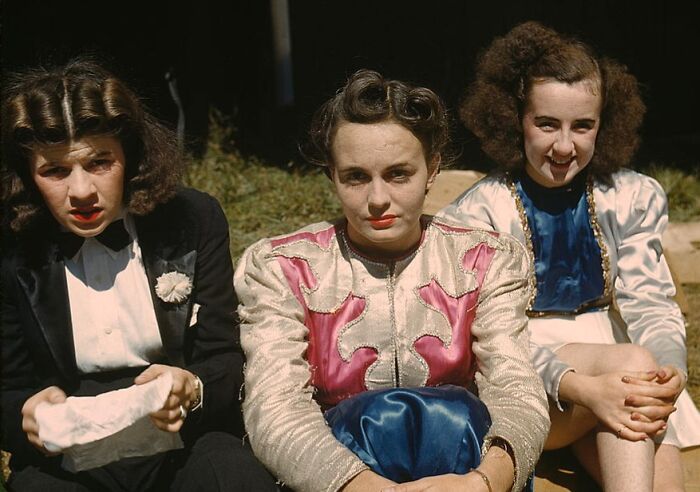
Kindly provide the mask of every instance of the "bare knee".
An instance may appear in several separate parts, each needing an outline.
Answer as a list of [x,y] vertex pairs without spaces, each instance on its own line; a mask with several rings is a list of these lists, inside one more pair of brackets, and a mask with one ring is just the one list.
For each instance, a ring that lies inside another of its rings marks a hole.
[[645,348],[639,345],[629,343],[618,345],[622,352],[619,356],[618,361],[619,365],[618,370],[640,372],[658,370],[658,365],[652,353]]

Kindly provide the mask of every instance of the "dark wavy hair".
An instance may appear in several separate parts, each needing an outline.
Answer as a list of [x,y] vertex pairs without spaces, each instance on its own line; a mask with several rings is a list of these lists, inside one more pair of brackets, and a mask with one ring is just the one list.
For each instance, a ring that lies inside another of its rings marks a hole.
[[127,209],[133,214],[145,215],[174,195],[182,173],[183,159],[174,134],[147,111],[137,95],[120,80],[92,58],[74,58],[63,66],[51,69],[35,68],[4,76],[2,100],[2,195],[4,204],[3,223],[16,233],[22,233],[40,226],[51,217],[31,176],[29,162],[35,146],[64,143],[87,136],[104,135],[118,138],[123,147],[126,161],[124,198]]
[[437,157],[441,166],[449,165],[453,158],[451,152],[448,148],[449,136],[449,120],[444,104],[434,92],[427,88],[414,86],[398,80],[388,80],[376,71],[362,69],[351,75],[344,86],[315,112],[311,122],[307,140],[300,148],[302,155],[310,162],[330,169],[333,165],[332,144],[339,125],[344,122],[368,124],[389,121],[395,122],[406,128],[421,142],[428,166]]
[[624,66],[614,60],[597,56],[591,47],[576,39],[564,36],[534,21],[530,21],[518,25],[504,36],[495,39],[479,57],[474,81],[468,87],[460,108],[462,122],[480,139],[484,152],[506,171],[521,168],[525,165],[522,119],[526,99],[533,84],[543,80],[555,80],[569,84],[589,80],[594,81],[602,96],[601,120],[594,153],[589,167],[593,175],[604,178],[630,162],[639,144],[639,131],[645,111],[645,106],[641,98],[637,80]]

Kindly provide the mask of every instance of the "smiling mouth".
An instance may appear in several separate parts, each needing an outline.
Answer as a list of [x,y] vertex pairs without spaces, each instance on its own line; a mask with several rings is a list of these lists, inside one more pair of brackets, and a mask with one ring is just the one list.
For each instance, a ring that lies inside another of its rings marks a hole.
[[397,217],[393,215],[387,215],[377,218],[372,218],[368,219],[371,226],[375,229],[385,229],[391,227],[394,223]]
[[75,209],[70,211],[70,214],[77,220],[81,222],[89,222],[95,220],[99,216],[102,211],[102,208],[90,208],[88,209]]
[[560,161],[554,159],[550,157],[548,159],[550,163],[551,164],[557,166],[567,166],[571,164],[574,161],[575,157],[573,157]]

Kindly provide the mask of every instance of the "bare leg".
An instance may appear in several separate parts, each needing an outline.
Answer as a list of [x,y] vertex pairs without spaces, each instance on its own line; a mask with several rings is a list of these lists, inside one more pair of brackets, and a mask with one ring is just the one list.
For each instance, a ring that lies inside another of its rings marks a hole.
[[595,431],[590,432],[580,439],[574,442],[571,446],[573,453],[579,462],[591,477],[600,485],[602,485],[602,478],[600,472],[600,465],[598,457],[596,438],[597,433]]
[[[636,442],[620,439],[609,429],[604,429],[596,426],[594,417],[585,409],[575,405],[563,413],[552,410],[552,426],[547,443],[548,447],[561,447],[582,439],[594,426],[596,449],[597,447],[600,473],[590,473],[594,478],[599,477],[605,490],[651,492],[654,476],[654,443],[650,440]],[[594,376],[617,371],[646,371],[656,369],[656,364],[651,355],[643,348],[630,344],[605,345],[597,344],[569,344],[558,350],[557,356],[583,374]],[[585,460],[581,463],[585,467],[592,465],[595,461]]]
[[652,485],[654,481],[654,442],[650,439],[634,442],[618,438],[616,434],[607,429],[600,429],[596,434],[596,441],[599,457],[602,482],[605,490],[616,491],[653,491]]
[[684,483],[684,476],[680,451],[676,446],[662,444],[658,446],[655,458],[654,487],[654,492],[681,492],[685,490]]

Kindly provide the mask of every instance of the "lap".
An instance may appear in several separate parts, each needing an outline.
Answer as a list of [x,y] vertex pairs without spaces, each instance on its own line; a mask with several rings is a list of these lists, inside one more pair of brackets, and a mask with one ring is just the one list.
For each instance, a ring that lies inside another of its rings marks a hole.
[[95,469],[74,474],[63,470],[56,459],[47,459],[45,465],[37,466],[32,465],[13,472],[8,485],[11,491],[34,491],[38,490],[76,492],[100,490],[113,491],[146,491],[150,490],[197,491],[239,490],[277,491],[275,480],[256,459],[249,448],[233,435],[221,432],[212,432],[201,435],[190,447],[149,457],[129,458]]

